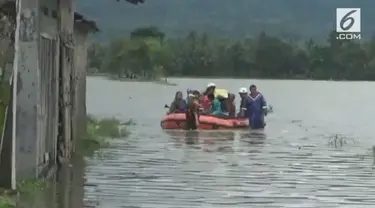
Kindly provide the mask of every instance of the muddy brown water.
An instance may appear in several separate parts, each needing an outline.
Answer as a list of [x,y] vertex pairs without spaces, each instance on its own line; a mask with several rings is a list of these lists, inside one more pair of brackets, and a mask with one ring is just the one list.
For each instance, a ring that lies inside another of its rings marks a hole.
[[[375,87],[375,83],[369,82],[288,81],[223,79],[169,79],[178,86],[168,86],[150,83],[124,82],[111,81],[97,77],[90,77],[87,83],[87,106],[88,112],[98,116],[115,116],[124,120],[131,118],[138,124],[131,127],[132,134],[129,139],[113,141],[111,148],[99,150],[95,158],[88,159],[85,171],[84,203],[86,207],[111,208],[138,208],[246,207],[354,207],[375,207],[375,171],[373,167],[372,145],[375,143],[373,122],[375,117],[374,99],[371,92]],[[176,91],[191,88],[204,88],[210,82],[236,93],[239,88],[255,84],[274,108],[274,112],[267,117],[268,126],[264,131],[252,132],[248,131],[187,133],[179,131],[164,132],[160,127],[160,119],[165,113],[164,104],[169,104]]]

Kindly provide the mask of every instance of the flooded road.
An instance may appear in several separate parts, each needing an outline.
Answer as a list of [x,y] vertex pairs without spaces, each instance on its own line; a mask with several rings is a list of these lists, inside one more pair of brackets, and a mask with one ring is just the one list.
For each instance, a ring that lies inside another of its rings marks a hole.
[[[116,82],[98,78],[88,78],[87,106],[88,112],[98,116],[115,116],[124,120],[131,118],[138,124],[131,127],[132,135],[125,140],[115,140],[111,148],[100,150],[106,157],[89,159],[86,166],[85,206],[105,208],[139,208],[245,207],[351,207],[355,208],[375,206],[375,171],[373,167],[372,146],[374,142],[373,123],[375,115],[374,98],[369,96],[375,84],[368,82],[337,82],[246,80],[170,79],[179,86],[167,86],[149,83]],[[214,82],[218,86],[236,92],[241,87],[256,84],[269,103],[274,106],[274,112],[267,117],[268,126],[264,132],[239,131],[233,132],[200,132],[192,135],[178,131],[164,132],[160,127],[160,120],[165,113],[164,104],[169,104],[176,91],[199,86],[204,88],[208,82]]]

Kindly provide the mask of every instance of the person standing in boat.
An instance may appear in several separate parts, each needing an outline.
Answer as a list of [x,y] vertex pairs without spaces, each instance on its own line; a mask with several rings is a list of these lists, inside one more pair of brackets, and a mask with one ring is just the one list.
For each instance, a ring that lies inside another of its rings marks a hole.
[[191,93],[192,94],[188,94],[188,101],[187,108],[185,113],[186,117],[186,130],[194,130],[198,129],[199,125],[199,104],[197,103],[197,99],[195,95]]
[[267,107],[266,101],[264,97],[261,93],[257,91],[257,87],[255,85],[251,85],[249,89],[250,89],[250,93],[249,98],[247,103],[247,107],[246,107],[249,118],[249,123],[252,129],[263,129],[265,126],[264,118],[265,116],[265,111]]
[[232,118],[236,117],[236,109],[235,98],[235,94],[229,93],[228,96],[227,102],[228,108],[227,106],[228,112],[229,117],[233,117]]
[[248,116],[247,111],[247,105],[249,98],[249,96],[248,91],[246,87],[242,87],[244,88],[240,88],[239,93],[239,95],[241,99],[240,103],[239,112],[236,117],[243,118]]
[[171,104],[169,109],[169,113],[184,113],[186,110],[187,104],[185,99],[183,99],[183,93],[181,91],[177,91],[179,92],[176,92],[175,97],[172,103]]

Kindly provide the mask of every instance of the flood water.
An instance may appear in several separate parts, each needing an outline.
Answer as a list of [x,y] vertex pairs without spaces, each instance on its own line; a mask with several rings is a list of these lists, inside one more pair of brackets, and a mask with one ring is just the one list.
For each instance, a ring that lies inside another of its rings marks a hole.
[[[96,77],[87,79],[87,108],[89,113],[99,116],[115,116],[123,120],[134,119],[137,125],[131,127],[132,134],[128,139],[114,141],[110,149],[99,150],[101,157],[95,157],[87,160],[84,202],[86,207],[111,208],[183,208],[202,207],[206,208],[233,207],[349,207],[358,208],[375,206],[375,172],[373,168],[374,120],[375,114],[374,99],[371,92],[375,87],[375,83],[366,82],[287,81],[265,80],[195,79],[170,79],[176,86],[168,86],[150,83],[122,82],[111,81]],[[268,127],[262,132],[239,131],[229,132],[200,132],[193,135],[178,131],[166,132],[160,128],[160,120],[165,113],[164,104],[170,103],[176,91],[188,88],[204,88],[210,82],[214,82],[217,86],[236,92],[240,88],[255,84],[274,108],[274,112],[267,117]]]

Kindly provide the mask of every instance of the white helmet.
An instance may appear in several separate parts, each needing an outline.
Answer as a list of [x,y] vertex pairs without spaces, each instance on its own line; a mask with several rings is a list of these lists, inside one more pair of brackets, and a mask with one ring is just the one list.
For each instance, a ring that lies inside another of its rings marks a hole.
[[247,88],[243,87],[244,88],[240,88],[239,93],[248,93]]
[[209,83],[207,86],[207,88],[211,87],[215,87],[217,86],[213,83]]

